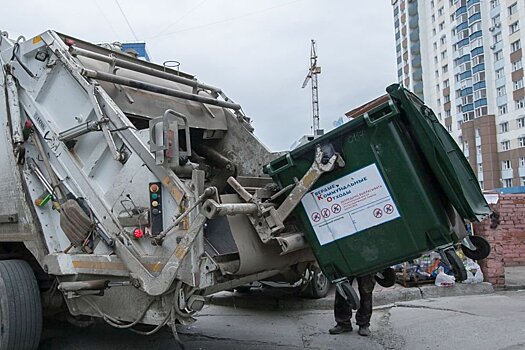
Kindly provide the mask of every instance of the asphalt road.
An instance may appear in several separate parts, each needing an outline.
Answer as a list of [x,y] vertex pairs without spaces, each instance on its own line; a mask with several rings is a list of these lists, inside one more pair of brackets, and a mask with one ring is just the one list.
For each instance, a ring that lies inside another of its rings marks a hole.
[[[228,350],[291,349],[404,349],[412,350],[433,349],[517,350],[525,348],[525,291],[516,291],[477,296],[467,296],[421,300],[401,303],[375,311],[372,320],[373,335],[369,338],[361,337],[355,332],[335,336],[327,334],[327,329],[334,323],[331,310],[282,310],[276,311],[250,310],[219,306],[207,306],[201,313],[196,324],[180,328],[181,337],[189,350],[198,349]],[[117,330],[103,324],[98,324],[92,327],[80,329],[65,323],[53,323],[46,326],[40,349],[71,349],[78,350],[97,349],[101,350],[112,349],[176,349],[171,333],[167,329],[149,337],[144,337],[122,330]]]

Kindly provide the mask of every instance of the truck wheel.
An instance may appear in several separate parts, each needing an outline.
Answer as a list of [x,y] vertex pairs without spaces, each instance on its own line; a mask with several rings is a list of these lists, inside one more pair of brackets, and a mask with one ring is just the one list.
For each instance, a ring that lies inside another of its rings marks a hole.
[[471,236],[468,236],[471,242],[476,248],[474,251],[465,246],[461,245],[462,250],[465,255],[469,258],[473,260],[482,260],[486,258],[490,254],[491,248],[489,242],[483,237],[475,235]]
[[376,282],[381,286],[386,288],[394,286],[394,285],[396,281],[396,276],[395,272],[393,268],[389,267],[390,268],[387,268],[382,271],[376,273],[375,278]]
[[312,277],[308,284],[304,290],[301,295],[308,298],[318,299],[326,297],[328,293],[330,285],[328,278],[324,275],[320,269],[311,269]]
[[41,335],[42,325],[42,312],[39,288],[34,274],[28,263],[22,260],[5,260],[0,262],[0,350],[20,349],[21,350],[32,350],[37,349]]
[[443,252],[450,263],[450,266],[452,269],[457,282],[459,282],[463,281],[467,279],[467,273],[462,261],[461,260],[456,253],[454,249],[448,249]]

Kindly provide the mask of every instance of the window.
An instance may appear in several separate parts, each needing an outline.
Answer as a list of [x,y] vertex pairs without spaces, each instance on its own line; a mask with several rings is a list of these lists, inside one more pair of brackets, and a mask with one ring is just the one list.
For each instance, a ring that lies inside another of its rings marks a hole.
[[444,11],[444,7],[440,7],[442,8],[439,8],[438,13],[439,16],[443,15]]
[[519,90],[517,89],[523,88],[523,78],[520,79],[516,81],[513,81],[513,84],[514,90]]
[[501,19],[499,14],[497,15],[496,16],[492,18],[492,26],[495,26],[501,23]]
[[433,44],[434,51],[438,50],[437,49],[437,44],[435,41]]
[[449,109],[450,110],[445,110],[445,117],[451,117],[451,110]]
[[522,60],[520,59],[514,62],[512,62],[512,71],[514,71],[518,70],[522,68]]
[[447,55],[447,50],[446,50],[442,52],[441,55],[441,59],[446,59]]
[[481,82],[479,81],[485,80],[485,72],[483,71],[481,72],[477,72],[479,73],[474,74],[474,83]]
[[504,70],[505,69],[501,68],[495,71],[496,79],[498,79],[504,77]]
[[444,34],[440,39],[440,44],[443,45],[446,43],[446,37]]
[[509,16],[514,14],[517,13],[518,9],[518,6],[516,1],[515,3],[508,7],[508,12]]
[[434,61],[436,65],[438,62],[438,57],[436,56],[434,56]]
[[446,95],[445,97],[444,95],[444,103],[446,103],[450,102],[450,95]]
[[447,79],[443,81],[443,88],[446,88],[450,86],[449,79]]
[[440,88],[439,84],[436,84],[436,92],[439,93],[440,92]]
[[465,157],[468,157],[469,155],[469,146],[468,141],[464,141],[463,144],[463,150]]
[[447,64],[442,67],[442,71],[443,73],[447,73],[448,71],[448,64]]
[[494,59],[495,61],[499,61],[499,60],[503,59],[503,54],[502,50],[497,51],[499,52],[494,53]]
[[504,170],[508,169],[512,169],[511,162],[510,160],[503,160],[502,163],[502,169]]
[[484,164],[480,163],[476,165],[478,165],[478,172],[481,173],[483,172],[483,165]]
[[514,52],[520,49],[521,47],[521,43],[519,39],[515,41],[516,42],[511,43],[511,52]]
[[525,98],[520,99],[522,100],[515,101],[515,103],[516,109],[520,109],[525,107]]
[[502,115],[507,113],[508,111],[507,104],[503,104],[505,105],[499,106],[498,111],[499,111],[499,115]]
[[432,30],[433,35],[435,36],[436,34],[436,30],[434,27]]
[[525,117],[521,117],[517,119],[517,126],[518,128],[522,128],[525,127]]
[[477,56],[472,59],[473,63],[473,65],[477,65],[484,62],[484,55],[479,55]]
[[470,7],[468,10],[468,15],[471,16],[475,14],[475,13],[479,13],[480,11],[480,6],[479,4],[475,4],[475,5]]
[[476,117],[480,117],[488,114],[488,108],[485,106],[478,108],[475,111],[475,113]]
[[520,186],[525,186],[525,177],[520,177]]
[[518,140],[519,147],[525,147],[525,137],[519,137]]
[[506,140],[508,141],[505,141],[501,142],[501,147],[502,151],[506,151],[510,149],[510,141]]
[[482,89],[474,91],[474,100],[478,100],[484,98],[486,98],[486,89]]
[[512,187],[512,179],[504,179],[503,187],[508,188],[508,187]]
[[432,22],[435,22],[435,15],[432,15],[431,20],[432,18]]
[[508,132],[508,122],[504,122],[499,124],[500,128],[500,133],[503,133]]
[[435,76],[438,77],[439,77],[439,71],[437,70],[435,70]]
[[525,167],[525,157],[520,157],[519,160],[519,167]]
[[483,181],[479,181],[479,186],[483,191],[484,187],[484,182]]
[[497,8],[495,7],[499,6],[499,4],[500,0],[492,0],[490,1],[491,7],[492,8]]
[[439,23],[439,29],[440,31],[444,29],[445,24],[444,20],[443,22]]
[[498,97],[506,95],[506,88],[505,86],[501,86],[496,89],[497,95]]
[[495,44],[501,41],[502,39],[502,34],[501,32],[493,36],[493,43]]
[[515,22],[509,26],[509,31],[511,34],[514,33],[519,30],[519,21],[517,21]]

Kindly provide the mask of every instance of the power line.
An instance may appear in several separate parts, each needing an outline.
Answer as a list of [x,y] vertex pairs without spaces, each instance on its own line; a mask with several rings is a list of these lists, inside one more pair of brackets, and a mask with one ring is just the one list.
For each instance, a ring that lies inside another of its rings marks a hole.
[[238,16],[232,17],[217,21],[208,23],[203,25],[185,28],[178,30],[159,35],[150,39],[171,35],[177,33],[208,27],[214,25],[236,20],[266,12],[277,8],[282,7],[298,2],[303,0],[295,0],[286,3],[274,6],[264,9],[248,13]]
[[202,1],[185,13],[185,14],[178,18],[178,19],[167,26],[162,30],[159,32],[154,36],[151,38],[155,38],[159,36],[166,31],[175,25],[179,23],[189,15],[194,12],[197,8],[201,7],[207,0],[202,0]]
[[104,12],[98,3],[98,2],[99,1],[95,0],[95,4],[101,14],[109,26],[111,30],[114,34],[115,35],[115,39],[117,39],[119,35],[117,33],[115,29],[111,23],[111,22],[105,14]]
[[134,37],[136,41],[140,41],[139,40],[129,21],[123,10],[118,1],[119,0],[115,0],[116,3],[127,24]]

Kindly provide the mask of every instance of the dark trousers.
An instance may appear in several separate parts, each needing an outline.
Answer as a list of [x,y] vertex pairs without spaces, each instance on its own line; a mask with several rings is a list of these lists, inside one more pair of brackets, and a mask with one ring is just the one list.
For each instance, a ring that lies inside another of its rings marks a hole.
[[[356,324],[360,326],[369,326],[372,313],[372,294],[375,284],[374,274],[361,277],[357,277],[358,288],[360,300],[360,306],[356,314]],[[351,324],[352,310],[350,303],[336,291],[334,306],[334,310],[335,320],[337,324],[347,325]],[[350,283],[352,283],[354,278],[349,278]]]

